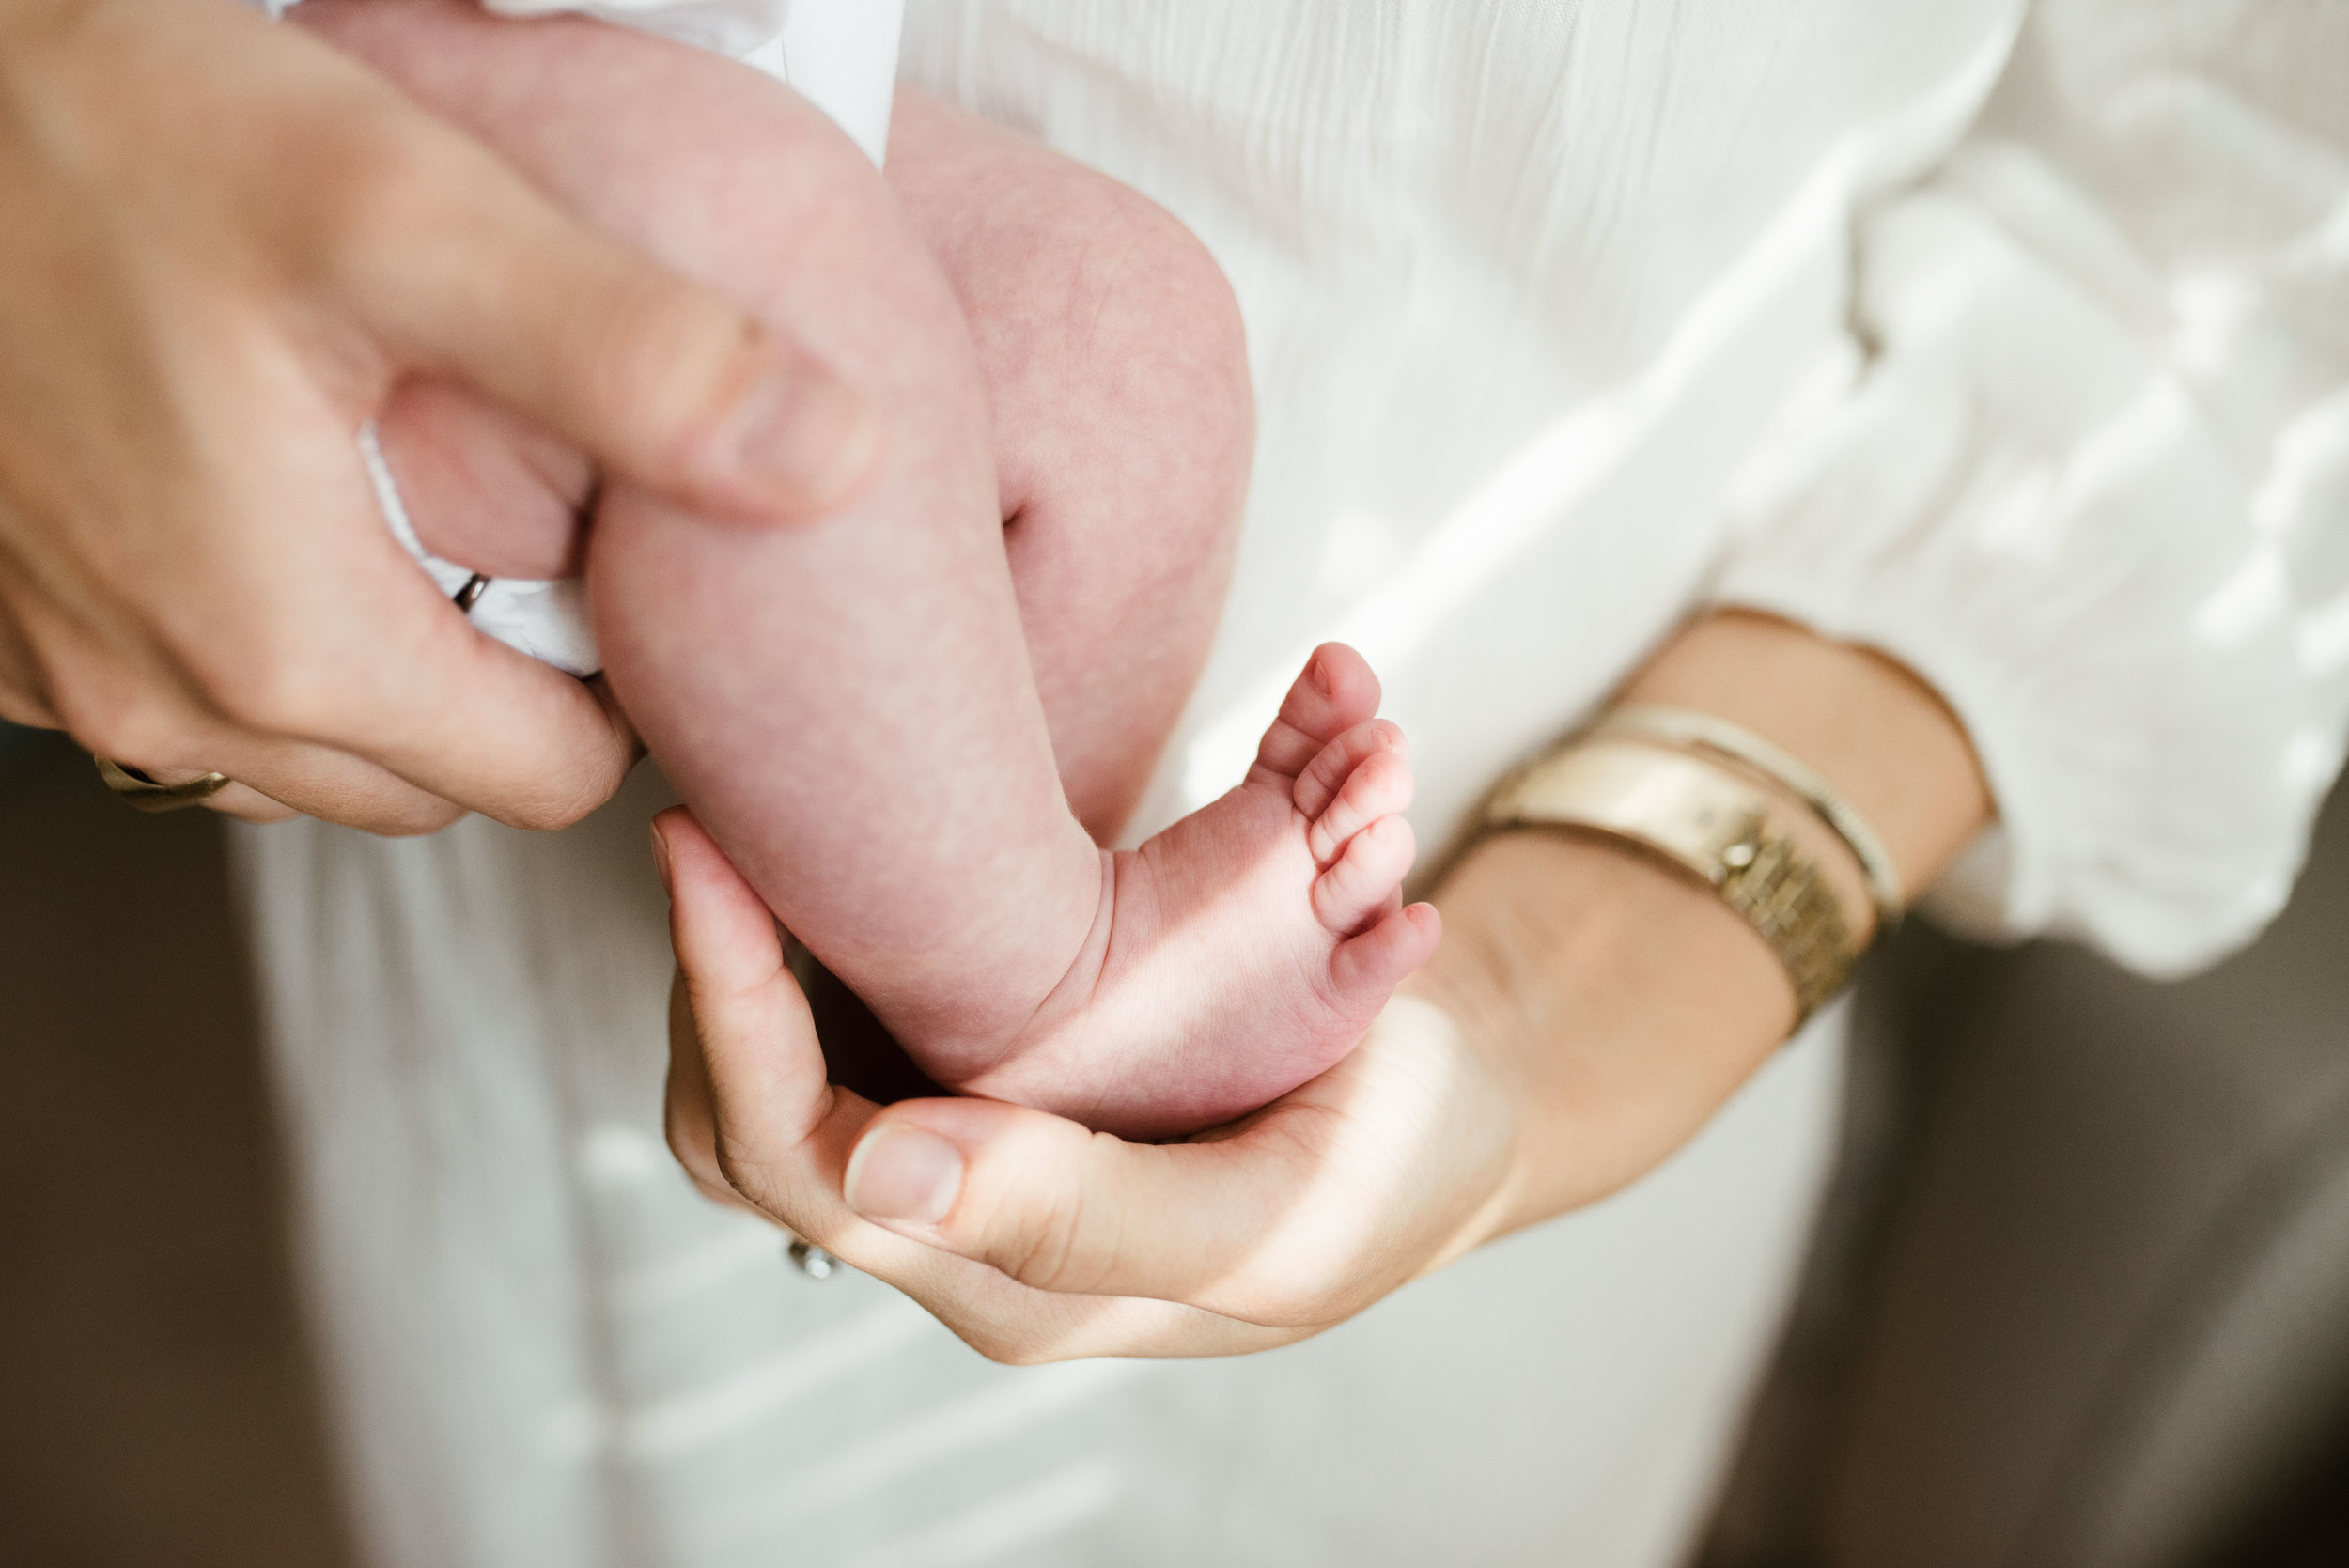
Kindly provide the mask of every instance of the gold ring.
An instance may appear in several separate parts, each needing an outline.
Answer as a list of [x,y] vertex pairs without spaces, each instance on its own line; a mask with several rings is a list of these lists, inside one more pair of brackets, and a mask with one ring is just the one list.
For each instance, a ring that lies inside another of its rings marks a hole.
[[102,782],[126,804],[143,813],[161,814],[198,805],[212,798],[232,782],[227,776],[214,771],[179,784],[164,785],[142,771],[99,756],[93,759]]

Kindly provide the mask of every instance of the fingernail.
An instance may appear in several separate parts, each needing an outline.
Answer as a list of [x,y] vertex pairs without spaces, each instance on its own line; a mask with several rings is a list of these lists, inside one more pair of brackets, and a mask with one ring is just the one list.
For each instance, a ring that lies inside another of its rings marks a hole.
[[886,1126],[867,1134],[853,1153],[845,1178],[845,1195],[850,1207],[870,1219],[933,1222],[942,1219],[952,1208],[959,1193],[964,1170],[961,1153],[950,1142],[917,1126]]
[[832,377],[806,371],[778,371],[750,393],[737,414],[737,458],[755,486],[793,511],[816,509],[843,499],[866,474],[878,445],[881,427],[868,400]]
[[658,874],[665,891],[674,895],[671,853],[661,824],[656,819],[650,826],[651,848]]

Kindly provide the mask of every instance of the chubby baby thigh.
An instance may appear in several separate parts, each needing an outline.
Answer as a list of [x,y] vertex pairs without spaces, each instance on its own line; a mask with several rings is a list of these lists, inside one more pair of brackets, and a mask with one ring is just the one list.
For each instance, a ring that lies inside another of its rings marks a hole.
[[[830,363],[888,411],[893,462],[942,464],[961,474],[947,489],[992,492],[986,455],[986,410],[960,311],[916,232],[863,149],[808,101],[753,66],[632,29],[569,15],[519,22],[492,16],[464,0],[306,0],[296,21],[378,69],[418,101],[482,142],[542,193],[613,238],[725,293],[790,342]],[[467,389],[423,381],[398,389],[381,422],[384,458],[427,550],[493,577],[557,577],[577,571],[583,536],[578,513],[598,489],[590,465],[558,442]],[[693,350],[665,334],[637,332],[624,315],[579,325],[624,340],[617,363]]]
[[1132,187],[915,88],[899,87],[886,174],[960,299],[988,395],[1001,510],[1025,630],[1069,801],[1097,838],[1112,839],[1140,798],[1206,660],[1228,585],[1251,471],[1255,423],[1247,347],[1237,301],[1217,260],[1174,215]]

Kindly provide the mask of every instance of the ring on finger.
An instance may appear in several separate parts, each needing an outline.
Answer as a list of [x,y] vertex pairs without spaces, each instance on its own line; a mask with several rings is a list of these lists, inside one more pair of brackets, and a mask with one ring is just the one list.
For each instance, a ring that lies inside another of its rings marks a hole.
[[827,1280],[844,1266],[836,1257],[821,1247],[794,1235],[785,1249],[786,1257],[803,1275],[817,1281]]
[[93,759],[102,782],[126,804],[143,813],[159,814],[201,805],[233,783],[226,775],[213,771],[177,784],[164,784],[139,769],[100,756]]

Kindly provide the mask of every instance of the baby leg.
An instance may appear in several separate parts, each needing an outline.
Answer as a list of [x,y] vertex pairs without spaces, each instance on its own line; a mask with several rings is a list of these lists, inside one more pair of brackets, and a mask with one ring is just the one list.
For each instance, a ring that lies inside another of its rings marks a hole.
[[715,836],[786,924],[908,1040],[1003,1037],[1062,977],[1093,925],[1105,881],[1099,855],[1063,800],[1006,564],[983,395],[957,301],[871,163],[819,112],[766,77],[718,56],[578,18],[504,22],[454,0],[310,0],[295,15],[387,72],[412,97],[488,143],[530,180],[604,232],[715,287],[839,368],[891,413],[886,446],[864,490],[832,514],[801,526],[755,528],[693,516],[623,484],[603,492],[588,539],[588,584],[608,675],[647,742]]
[[[763,531],[690,516],[621,486],[603,497],[589,538],[588,579],[613,681],[679,787],[770,904],[944,1082],[1041,1103],[1126,1131],[1172,1131],[1249,1109],[1341,1055],[1434,938],[1432,913],[1394,908],[1410,837],[1398,816],[1409,778],[1398,746],[1368,722],[1377,689],[1358,660],[1328,649],[1287,709],[1244,785],[1129,856],[1100,857],[1064,803],[1019,626],[977,366],[950,290],[869,163],[796,97],[731,63],[584,22],[498,23],[442,0],[312,0],[307,19],[387,70],[419,100],[481,136],[558,199],[614,235],[710,282],[837,365],[892,412],[889,443],[867,492],[814,525]],[[1067,583],[1101,582],[1115,530],[1043,527],[1032,536],[1062,547]],[[1064,418],[1068,442],[1113,444],[1128,432]],[[1053,489],[1046,442],[1021,505]]]
[[[1065,795],[1096,840],[1112,840],[1137,802],[1206,659],[1228,582],[1252,447],[1252,402],[1240,317],[1221,272],[1190,233],[1161,209],[1118,182],[916,90],[900,89],[886,177],[952,286],[968,321],[987,397],[1005,542],[1023,629]],[[428,548],[494,577],[548,578],[576,573],[585,536],[575,519],[591,488],[585,458],[490,400],[445,381],[406,382],[380,420],[386,453]]]
[[[1375,717],[1379,685],[1359,654],[1341,644],[1324,645],[1294,682],[1241,784],[1140,846],[1112,857],[1115,892],[1071,981],[1045,999],[1018,1037],[985,1063],[935,1062],[945,1080],[972,1093],[1046,1107],[1124,1137],[1160,1137],[1213,1126],[1257,1108],[1323,1071],[1351,1049],[1401,980],[1432,954],[1441,928],[1432,905],[1402,908],[1399,889],[1414,857],[1412,831],[1402,815],[1413,787],[1403,735]],[[1102,1049],[1103,1042],[1136,1043],[1144,1048]]]
[[1136,804],[1205,662],[1227,588],[1254,442],[1252,396],[1238,308],[1221,271],[1188,229],[1162,209],[1117,181],[915,89],[898,90],[886,175],[962,302],[987,391],[1006,541],[1025,633],[1065,788],[1074,810],[1097,839],[1110,840]]

